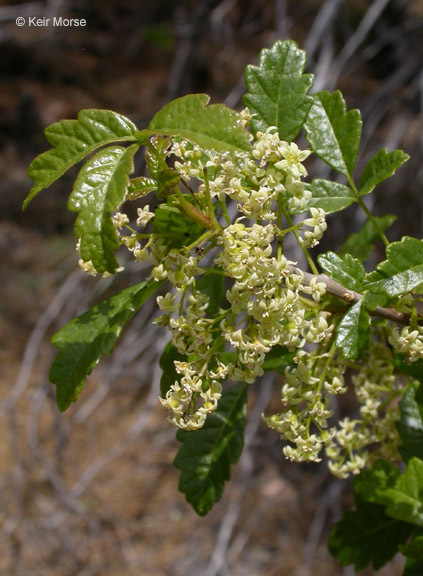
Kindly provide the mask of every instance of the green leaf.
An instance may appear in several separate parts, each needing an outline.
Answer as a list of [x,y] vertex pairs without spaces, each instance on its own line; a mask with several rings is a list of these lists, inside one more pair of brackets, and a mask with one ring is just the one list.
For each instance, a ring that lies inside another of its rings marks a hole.
[[386,250],[387,259],[378,265],[375,271],[367,275],[365,283],[365,288],[374,293],[381,293],[391,297],[395,297],[409,292],[418,286],[423,283],[423,242],[413,237],[403,237],[401,241],[391,243]]
[[399,404],[401,417],[400,421],[395,424],[402,442],[402,444],[399,448],[400,454],[406,463],[413,457],[417,457],[423,460],[423,431],[422,406],[416,401],[416,397],[419,386],[412,382],[406,390]]
[[[344,243],[338,253],[341,257],[347,253],[348,253],[361,261],[365,261],[374,249],[375,243],[379,238],[379,235],[372,221],[367,221],[363,226],[358,233],[352,234]],[[386,215],[382,217],[375,217],[374,219],[381,230],[384,231],[391,226],[396,219],[396,216],[392,215]]]
[[49,375],[50,381],[57,386],[56,395],[57,405],[61,411],[66,410],[72,401],[76,400],[84,385],[86,378],[99,361],[102,354],[110,354],[124,327],[141,306],[158,288],[163,283],[149,280],[132,286],[113,296],[103,301],[67,324],[53,336],[52,341],[53,345],[60,350],[51,367]]
[[395,150],[388,153],[384,147],[372,157],[364,169],[359,186],[359,195],[362,196],[368,194],[374,189],[376,185],[393,175],[398,167],[399,167],[409,159],[409,156],[400,150]]
[[209,297],[209,304],[207,310],[207,316],[212,317],[216,316],[218,312],[225,292],[224,287],[224,281],[225,277],[223,274],[211,273],[203,276],[196,280],[196,288],[201,292]]
[[156,181],[154,179],[141,176],[142,177],[138,177],[130,179],[129,182],[126,195],[126,200],[135,200],[140,198],[144,196],[153,191],[157,190],[158,186]]
[[306,208],[302,209],[297,209],[296,213],[305,211],[312,207],[322,209],[328,214],[340,211],[351,205],[355,201],[355,196],[352,190],[348,187],[339,183],[321,179],[314,179],[310,184],[305,183],[305,188],[312,193],[312,197],[307,201]]
[[346,105],[341,93],[337,90],[332,94],[326,91],[313,94],[314,102],[305,123],[306,138],[314,152],[333,169],[351,179],[357,159],[360,141],[362,124],[359,110],[352,110],[346,113]]
[[388,488],[384,493],[389,500],[389,502],[386,507],[386,514],[396,519],[419,526],[423,526],[423,461],[417,458],[412,458],[408,461],[405,473],[399,477],[394,487]]
[[328,275],[348,289],[357,291],[361,290],[363,281],[365,276],[365,270],[360,261],[347,254],[341,258],[333,252],[328,252],[318,257],[318,262],[321,267]]
[[[174,197],[169,197],[166,204],[161,204],[157,207],[153,221],[153,233],[162,236],[169,248],[180,248],[191,243],[203,233],[204,229],[194,221],[180,211],[177,207],[173,205]],[[187,195],[187,201],[189,200]]]
[[201,429],[194,431],[188,431],[178,430],[177,439],[183,444],[176,457],[174,463],[175,467],[182,471],[179,484],[179,489],[200,516],[206,515],[217,501],[221,498],[225,482],[229,480],[231,466],[237,463],[242,451],[246,415],[247,385],[242,383],[224,389],[223,393],[216,411],[208,416],[204,425]]
[[191,94],[172,101],[163,107],[153,118],[147,130],[143,130],[142,133],[149,134],[158,134],[182,137],[202,147],[211,149],[221,152],[248,152],[250,148],[249,141],[251,137],[247,130],[239,124],[240,116],[234,111],[221,104],[206,106],[211,98],[205,94]]
[[385,505],[390,501],[384,494],[386,489],[394,486],[401,474],[398,468],[388,460],[378,459],[370,470],[362,470],[359,475],[354,478],[353,482],[354,492],[360,496],[363,500],[374,504]]
[[113,223],[111,212],[116,211],[124,201],[129,180],[128,176],[133,170],[133,157],[138,148],[137,143],[127,148],[115,146],[105,148],[90,158],[80,171],[75,182],[73,190],[68,203],[68,210],[79,213],[75,223],[74,231],[75,237],[81,239],[80,246],[81,258],[85,261],[91,260],[96,270],[101,273],[106,271],[113,274],[118,266],[115,252],[120,246],[116,229]]
[[356,510],[344,512],[343,518],[336,524],[330,535],[328,546],[330,552],[333,556],[337,557],[342,565],[354,564],[356,571],[362,570],[372,563],[375,571],[384,566],[398,551],[400,545],[406,542],[414,528],[405,523],[396,521],[386,515],[382,506],[364,501],[357,493],[355,497]]
[[359,299],[348,311],[336,327],[336,344],[341,350],[343,356],[347,359],[354,359],[358,357],[361,352],[369,343],[370,325],[370,318],[369,314],[363,305],[363,301]]
[[24,210],[31,200],[42,190],[48,187],[61,176],[71,167],[99,147],[115,142],[136,141],[137,128],[130,120],[119,114],[108,110],[87,109],[79,112],[77,120],[62,120],[46,128],[45,135],[48,141],[54,148],[36,157],[28,168],[28,175],[35,183],[23,204]]
[[181,354],[173,344],[169,340],[163,351],[159,361],[159,365],[162,370],[162,375],[160,383],[160,397],[165,398],[168,391],[175,382],[176,381],[180,381],[181,375],[177,373],[174,363],[175,360],[180,361],[186,361],[186,357]]
[[265,132],[268,127],[276,126],[281,139],[289,142],[295,139],[302,127],[314,100],[307,95],[313,83],[313,78],[311,74],[303,74],[306,61],[306,55],[304,51],[299,49],[294,41],[288,40],[286,41],[277,41],[271,49],[265,49],[260,52],[259,66],[247,66],[245,74],[245,80],[248,91],[243,98],[243,103],[253,115],[251,122],[252,131],[255,135],[259,131]]
[[[400,547],[400,552],[405,556],[412,559],[417,560],[421,563],[422,570],[423,568],[423,535],[421,534],[414,537],[411,542]],[[423,572],[418,573],[422,574]]]

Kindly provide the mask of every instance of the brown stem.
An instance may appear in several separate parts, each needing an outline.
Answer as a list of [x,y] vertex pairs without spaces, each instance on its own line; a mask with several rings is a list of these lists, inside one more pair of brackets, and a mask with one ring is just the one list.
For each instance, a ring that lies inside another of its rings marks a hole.
[[[298,274],[303,276],[305,285],[309,285],[312,279],[315,278],[317,282],[323,282],[326,286],[326,292],[344,301],[349,304],[353,304],[363,298],[362,294],[346,288],[342,285],[324,274],[315,275],[291,266],[291,272]],[[385,308],[378,305],[375,310],[369,311],[370,315],[382,317],[397,323],[405,325],[408,325],[410,320],[410,315],[399,312],[392,308]]]

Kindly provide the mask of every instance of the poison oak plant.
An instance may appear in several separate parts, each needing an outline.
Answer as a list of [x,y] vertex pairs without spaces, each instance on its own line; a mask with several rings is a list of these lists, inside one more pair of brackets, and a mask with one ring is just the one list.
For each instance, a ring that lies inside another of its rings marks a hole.
[[[89,274],[111,275],[122,271],[115,253],[121,248],[128,250],[137,262],[151,261],[149,278],[103,301],[62,328],[52,339],[59,351],[49,373],[62,411],[78,398],[87,377],[103,355],[111,352],[125,325],[154,294],[161,312],[153,322],[169,328],[169,341],[159,362],[163,371],[160,401],[182,444],[174,464],[181,472],[179,487],[198,514],[205,515],[219,498],[242,451],[248,389],[267,371],[283,374],[280,412],[263,416],[264,421],[282,437],[284,457],[297,462],[326,460],[331,472],[342,479],[354,474],[355,510],[346,512],[331,534],[328,549],[345,564],[378,569],[400,550],[407,558],[405,575],[423,574],[423,320],[417,309],[423,285],[423,242],[410,236],[390,242],[385,234],[395,217],[373,217],[363,199],[409,159],[401,150],[376,152],[358,179],[355,171],[362,127],[359,110],[348,111],[340,91],[309,94],[314,78],[304,73],[305,53],[289,40],[262,51],[258,66],[247,66],[245,108],[239,113],[220,105],[210,105],[207,94],[188,95],[168,103],[155,115],[148,127],[140,130],[128,119],[109,110],[82,110],[76,120],[63,120],[44,131],[52,148],[35,159],[27,172],[35,183],[23,207],[73,165],[88,157],[78,174],[67,207],[76,214],[75,233],[81,268]],[[360,231],[346,239],[340,251],[321,254],[315,262],[312,251],[327,229],[326,217],[356,203],[369,219]],[[307,181],[306,162],[312,153],[342,176],[343,182],[318,179]],[[352,386],[357,404],[355,418],[333,419],[332,398],[344,393]],[[380,237],[386,247],[386,259],[368,274],[363,265]],[[300,269],[290,255],[285,238],[292,234],[304,254],[308,269]],[[144,151],[149,176],[132,176],[134,154]],[[121,206],[142,199],[133,223]],[[301,151],[293,141],[303,129],[310,149]],[[155,212],[144,197],[154,196]]]

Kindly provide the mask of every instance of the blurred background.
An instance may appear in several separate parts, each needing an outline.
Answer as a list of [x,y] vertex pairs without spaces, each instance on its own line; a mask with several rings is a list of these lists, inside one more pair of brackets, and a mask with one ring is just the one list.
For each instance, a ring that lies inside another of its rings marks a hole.
[[[190,92],[207,92],[214,101],[239,109],[244,91],[243,71],[247,63],[257,63],[259,51],[279,39],[293,38],[308,54],[308,70],[315,73],[315,90],[341,88],[349,108],[358,107],[362,112],[364,127],[358,174],[369,157],[381,147],[404,149],[412,157],[405,167],[367,199],[375,215],[398,214],[398,220],[387,233],[391,241],[405,234],[422,236],[423,0],[161,0],[132,2],[128,0],[58,0],[27,2],[0,1],[0,386],[0,576],[39,576],[185,576],[309,576],[354,575],[354,569],[341,567],[326,551],[327,536],[344,507],[352,504],[348,485],[330,477],[324,465],[294,465],[284,460],[280,438],[261,422],[261,414],[278,409],[278,383],[267,377],[253,387],[247,425],[245,451],[222,498],[207,518],[197,518],[177,489],[178,473],[171,465],[179,446],[158,402],[160,371],[156,363],[168,336],[151,325],[154,303],[149,301],[133,321],[114,353],[95,369],[77,403],[62,416],[55,407],[54,388],[48,381],[48,370],[55,353],[48,340],[57,329],[100,299],[142,279],[147,269],[129,264],[118,279],[88,279],[78,270],[72,227],[74,216],[65,210],[75,170],[41,194],[22,215],[21,205],[31,186],[26,170],[33,157],[48,148],[42,130],[54,121],[75,117],[81,108],[108,108],[129,116],[141,129],[166,101]],[[342,215],[328,218],[328,232],[318,250],[339,248],[346,236],[365,222],[352,206]],[[86,27],[29,26],[28,17],[86,19]],[[397,558],[379,574],[386,576],[401,574],[401,560]],[[331,176],[309,161],[310,175]],[[25,17],[27,24],[17,27],[16,17]]]

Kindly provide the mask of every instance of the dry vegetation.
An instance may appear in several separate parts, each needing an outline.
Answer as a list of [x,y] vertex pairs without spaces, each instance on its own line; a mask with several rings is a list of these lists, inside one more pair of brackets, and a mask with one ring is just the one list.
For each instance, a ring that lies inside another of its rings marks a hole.
[[[48,382],[48,368],[54,353],[48,339],[52,333],[103,295],[118,290],[117,282],[88,280],[76,269],[71,217],[64,212],[70,179],[44,194],[21,216],[20,205],[31,185],[25,173],[30,160],[45,147],[41,128],[87,107],[113,108],[143,125],[166,100],[188,92],[208,92],[217,100],[237,108],[243,93],[242,69],[255,60],[260,49],[278,38],[292,37],[309,53],[309,68],[315,72],[317,89],[340,87],[350,105],[361,108],[365,123],[363,161],[379,146],[402,147],[413,157],[401,175],[377,194],[375,213],[398,213],[400,221],[392,230],[392,238],[407,233],[421,234],[422,162],[421,140],[423,89],[422,0],[331,0],[217,1],[149,2],[68,0],[31,3],[30,14],[57,13],[87,19],[88,27],[80,30],[16,28],[15,19],[27,5],[4,1],[0,7],[0,189],[2,266],[0,284],[0,576],[157,576],[217,576],[354,575],[351,569],[342,569],[326,551],[326,538],[343,505],[351,503],[345,486],[331,478],[324,467],[291,465],[283,460],[279,438],[262,424],[260,414],[278,399],[277,385],[268,377],[256,385],[249,412],[245,451],[222,500],[206,519],[196,517],[177,490],[178,474],[171,465],[178,446],[157,400],[160,374],[156,361],[166,342],[166,333],[152,328],[153,303],[148,304],[135,319],[113,355],[94,371],[78,404],[61,416],[55,407],[53,386]],[[345,221],[329,219],[331,249],[361,222],[352,210]],[[130,266],[120,281],[120,287],[139,281],[144,271]],[[401,574],[399,559],[379,573],[383,576]]]

